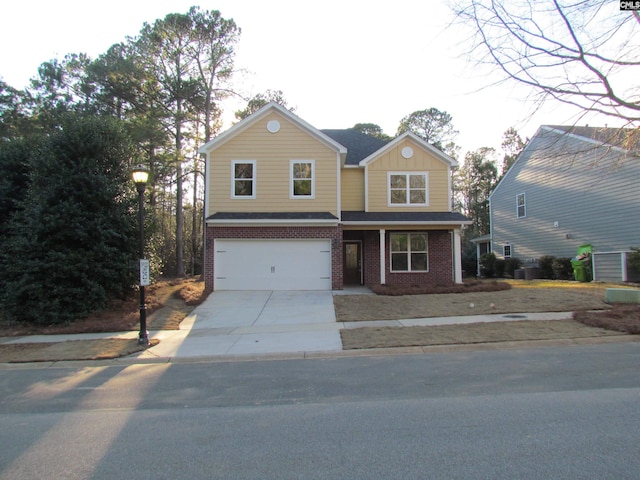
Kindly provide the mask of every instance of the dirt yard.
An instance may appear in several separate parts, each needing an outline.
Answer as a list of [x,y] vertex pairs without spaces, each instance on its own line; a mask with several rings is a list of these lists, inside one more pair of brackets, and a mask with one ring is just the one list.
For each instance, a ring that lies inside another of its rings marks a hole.
[[640,306],[611,306],[604,302],[605,289],[613,285],[554,281],[507,281],[512,289],[484,292],[387,296],[355,296],[333,297],[338,321],[356,322],[360,321],[459,316],[508,313],[547,312],[577,312],[573,315],[578,321],[526,321],[419,327],[369,327],[341,330],[343,349],[358,349],[526,341],[579,339],[614,336],[626,333],[640,333]]
[[359,295],[334,297],[337,320],[353,322],[375,320],[442,317],[507,313],[571,311],[607,309],[611,307],[604,302],[605,284],[594,285],[590,284],[583,285],[573,282],[527,281],[508,281],[512,288],[508,290],[485,292],[391,296],[373,296]]
[[[110,339],[106,340],[94,340],[36,343],[0,344],[0,363],[61,361],[68,360],[89,360],[110,359],[126,356],[143,350],[148,347],[138,345],[136,339]],[[114,302],[110,308],[70,324],[43,326],[16,324],[0,324],[0,337],[8,337],[38,335],[135,331],[139,331],[139,295],[133,291],[131,296],[125,300]],[[159,281],[147,289],[145,297],[147,309],[147,327],[149,331],[178,329],[181,321],[204,299],[204,283],[191,278],[180,279]],[[152,339],[152,346],[158,343]]]
[[423,346],[475,344],[485,343],[581,339],[622,335],[618,332],[589,326],[571,320],[557,321],[521,321],[482,323],[459,325],[445,325],[425,327],[398,327],[364,328],[341,330],[343,349],[360,349]]
[[[640,333],[640,306],[613,306],[604,303],[604,290],[613,285],[569,282],[535,281],[508,281],[510,288],[502,290],[486,287],[491,291],[402,295],[396,291],[393,296],[377,295],[334,295],[337,320],[353,322],[372,320],[475,315],[497,313],[511,313],[573,311],[578,321],[529,322],[525,321],[433,327],[372,327],[341,330],[344,349],[437,345],[557,339],[571,339],[610,336],[624,333]],[[11,344],[0,344],[0,363],[106,359],[130,355],[145,348],[137,345],[137,340],[106,340]],[[147,290],[148,330],[176,329],[195,306],[204,300],[203,283],[190,278],[158,282]],[[62,334],[137,330],[139,326],[138,301],[136,294],[129,299],[114,303],[111,308],[69,325],[47,326],[9,325],[0,324],[0,337],[22,336],[40,334]]]

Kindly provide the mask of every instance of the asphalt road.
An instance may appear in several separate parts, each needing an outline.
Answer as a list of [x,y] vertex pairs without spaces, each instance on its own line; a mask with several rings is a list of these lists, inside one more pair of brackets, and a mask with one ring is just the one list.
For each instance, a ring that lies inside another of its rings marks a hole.
[[43,368],[6,368],[0,371],[0,479],[328,479],[506,479],[593,478],[637,479],[640,475],[640,343],[373,357],[252,362]]

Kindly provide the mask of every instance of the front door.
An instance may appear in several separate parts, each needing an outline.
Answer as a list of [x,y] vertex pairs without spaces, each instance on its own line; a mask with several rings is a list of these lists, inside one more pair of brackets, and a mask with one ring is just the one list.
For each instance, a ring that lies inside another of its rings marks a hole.
[[344,285],[362,285],[362,279],[361,242],[344,242]]

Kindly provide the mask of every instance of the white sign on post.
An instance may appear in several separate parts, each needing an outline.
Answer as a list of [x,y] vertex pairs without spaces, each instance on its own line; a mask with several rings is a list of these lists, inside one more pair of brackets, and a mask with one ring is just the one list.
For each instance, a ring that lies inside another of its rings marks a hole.
[[146,286],[150,285],[150,261],[146,259],[140,259],[140,286]]

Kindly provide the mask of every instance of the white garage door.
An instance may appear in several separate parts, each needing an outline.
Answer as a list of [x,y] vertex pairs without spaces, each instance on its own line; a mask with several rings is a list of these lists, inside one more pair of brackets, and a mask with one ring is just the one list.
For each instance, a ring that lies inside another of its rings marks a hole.
[[214,289],[219,290],[331,290],[331,253],[329,240],[216,240],[214,258]]

